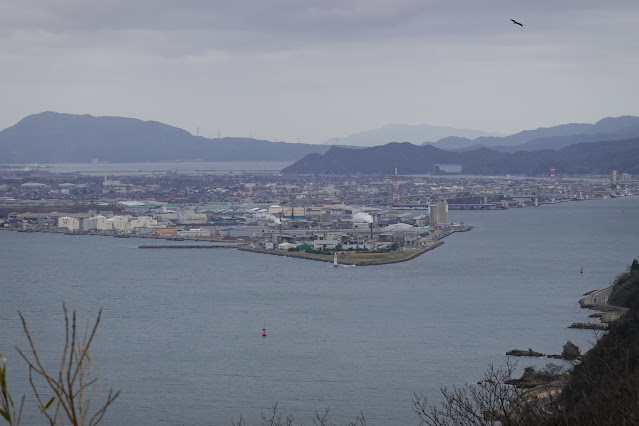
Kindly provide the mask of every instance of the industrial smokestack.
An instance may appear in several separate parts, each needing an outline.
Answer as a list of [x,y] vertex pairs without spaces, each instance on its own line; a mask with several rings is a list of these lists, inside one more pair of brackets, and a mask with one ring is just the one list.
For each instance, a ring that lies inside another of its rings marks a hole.
[[371,221],[370,226],[370,237],[372,241],[373,239],[373,224]]

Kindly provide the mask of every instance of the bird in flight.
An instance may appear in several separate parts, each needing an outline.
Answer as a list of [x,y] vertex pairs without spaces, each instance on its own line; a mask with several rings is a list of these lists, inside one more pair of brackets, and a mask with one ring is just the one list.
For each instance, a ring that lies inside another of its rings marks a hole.
[[513,19],[510,20],[515,24],[524,27],[522,26],[524,25],[519,22]]

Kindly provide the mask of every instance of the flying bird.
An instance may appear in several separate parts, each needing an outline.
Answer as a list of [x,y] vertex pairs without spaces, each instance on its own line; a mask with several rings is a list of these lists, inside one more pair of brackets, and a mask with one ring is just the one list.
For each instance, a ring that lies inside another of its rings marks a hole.
[[513,19],[510,20],[515,24],[524,27],[522,26],[524,25],[519,22]]

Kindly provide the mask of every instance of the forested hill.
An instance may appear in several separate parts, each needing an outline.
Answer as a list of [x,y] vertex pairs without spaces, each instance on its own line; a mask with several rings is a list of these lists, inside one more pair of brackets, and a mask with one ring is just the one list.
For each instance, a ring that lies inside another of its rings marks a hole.
[[3,163],[86,163],[94,159],[110,162],[155,162],[185,160],[218,161],[294,161],[310,153],[324,153],[330,146],[320,145],[287,143],[247,138],[228,138],[211,139],[192,135],[184,130],[158,122],[121,117],[101,117],[45,112],[26,117],[15,125],[0,132],[0,148]]
[[614,283],[612,296],[610,301],[630,309],[628,313],[620,320],[611,324],[609,331],[598,340],[594,347],[585,354],[570,375],[570,380],[564,391],[565,412],[562,420],[552,424],[597,425],[639,425],[639,262],[635,259],[627,271],[618,276]]
[[520,174],[535,175],[546,174],[552,165],[561,173],[574,174],[606,174],[614,169],[622,173],[639,173],[639,137],[625,140],[574,144],[560,150],[544,150],[510,153],[500,152],[484,148],[463,152],[454,152],[442,150],[430,145],[419,146],[408,143],[392,143],[381,146],[355,150],[341,147],[333,147],[323,155],[316,153],[308,155],[281,172],[285,173],[318,174],[346,174],[353,173],[376,174],[392,174],[395,161],[401,174],[422,174],[432,172],[434,164],[461,164],[463,174],[489,175]]

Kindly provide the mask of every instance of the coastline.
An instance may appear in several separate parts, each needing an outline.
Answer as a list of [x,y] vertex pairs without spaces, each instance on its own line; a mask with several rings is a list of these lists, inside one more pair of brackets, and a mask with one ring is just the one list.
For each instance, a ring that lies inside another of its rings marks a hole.
[[[141,245],[137,248],[146,249],[200,248],[217,248],[236,249],[242,251],[279,256],[331,263],[333,262],[333,251],[328,254],[323,254],[300,252],[293,252],[274,249],[267,249],[252,247],[242,241],[237,243],[217,237],[184,237],[176,240],[185,241],[220,243],[227,243],[216,245],[175,245],[169,244],[147,245]],[[444,244],[444,238],[456,232],[469,232],[474,227],[467,225],[458,225],[449,229],[440,236],[422,245],[405,247],[399,252],[412,251],[409,255],[398,258],[376,259],[356,259],[349,255],[358,256],[354,252],[346,251],[338,251],[338,264],[346,266],[368,266],[392,264],[409,261]],[[3,230],[18,232],[39,232],[69,235],[79,235],[108,236],[118,238],[134,238],[161,239],[167,241],[175,241],[177,238],[168,238],[159,236],[110,234],[101,233],[50,231],[1,228]],[[363,257],[378,254],[376,253],[358,253]]]
[[[599,318],[601,322],[574,322],[567,328],[606,331],[607,331],[611,323],[617,321],[627,313],[629,309],[609,304],[608,300],[612,292],[613,287],[609,286],[600,289],[596,289],[585,293],[578,302],[581,308],[598,311],[589,316],[592,318]],[[549,358],[562,359],[562,355],[548,355],[534,351],[529,348],[528,350],[512,349],[506,353],[507,356],[528,357],[545,357]]]
[[[584,294],[584,297],[579,300],[580,308],[598,311],[590,317],[599,317],[601,324],[607,324],[606,325],[617,320],[627,313],[629,309],[609,304],[608,301],[609,297],[612,292],[613,287],[611,286],[600,289],[593,290]],[[584,324],[597,326],[600,325],[599,323],[574,323],[576,324]],[[582,328],[580,327],[571,327],[574,328]]]
[[[350,260],[338,259],[338,264],[349,266],[367,266],[380,265],[404,262],[411,260],[419,256],[444,244],[444,241],[436,241],[430,246],[421,248],[412,253],[408,256],[400,259],[383,259],[355,260]],[[242,246],[237,249],[243,251],[272,255],[296,258],[324,262],[333,263],[333,254],[327,255],[302,252],[292,252],[275,250],[271,250]],[[343,252],[337,251],[338,255],[343,254],[348,252]]]

